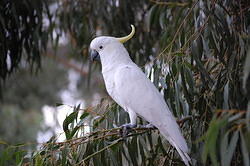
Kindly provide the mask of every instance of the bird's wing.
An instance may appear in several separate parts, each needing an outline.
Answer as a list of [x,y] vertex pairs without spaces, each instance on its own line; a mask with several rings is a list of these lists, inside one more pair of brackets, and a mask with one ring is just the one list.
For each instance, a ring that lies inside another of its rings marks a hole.
[[133,64],[120,66],[116,71],[114,76],[114,80],[115,86],[114,88],[117,98],[122,104],[121,106],[132,110],[152,124],[157,127],[164,136],[167,139],[171,138],[171,140],[174,140],[178,147],[185,152],[189,151],[188,150],[186,142],[181,133],[178,125],[175,119],[169,109],[163,97],[154,85],[146,76],[139,67],[132,63]]

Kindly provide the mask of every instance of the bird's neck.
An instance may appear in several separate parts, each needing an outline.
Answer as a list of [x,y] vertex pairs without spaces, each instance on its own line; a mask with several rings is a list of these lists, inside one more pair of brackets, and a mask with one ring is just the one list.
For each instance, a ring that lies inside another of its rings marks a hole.
[[[123,47],[119,48],[121,49],[109,49],[111,50],[103,53],[105,54],[101,55],[102,72],[102,73],[106,72],[111,71],[117,67],[121,66],[122,65],[126,65],[132,62],[131,58],[130,58],[128,53],[126,49]],[[104,58],[102,58],[103,55]]]

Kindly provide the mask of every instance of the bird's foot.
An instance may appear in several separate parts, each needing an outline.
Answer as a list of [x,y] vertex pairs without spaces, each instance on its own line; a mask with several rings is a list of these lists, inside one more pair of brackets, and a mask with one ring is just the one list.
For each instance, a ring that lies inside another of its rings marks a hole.
[[145,125],[141,125],[138,127],[143,128],[154,129],[158,129],[154,126],[155,125],[149,124]]
[[121,129],[120,130],[120,134],[122,137],[126,137],[132,130],[132,129],[136,127],[136,124],[124,124],[120,127]]

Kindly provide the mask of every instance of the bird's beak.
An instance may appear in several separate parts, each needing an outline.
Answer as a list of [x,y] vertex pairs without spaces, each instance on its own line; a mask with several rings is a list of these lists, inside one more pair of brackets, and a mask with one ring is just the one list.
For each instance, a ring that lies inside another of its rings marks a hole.
[[95,61],[100,61],[100,57],[99,53],[95,50],[92,50],[90,56],[91,60],[93,61],[97,60]]
[[131,30],[130,34],[124,37],[116,38],[119,42],[124,43],[130,39],[132,38],[135,33],[135,28],[132,24],[131,26],[132,30]]

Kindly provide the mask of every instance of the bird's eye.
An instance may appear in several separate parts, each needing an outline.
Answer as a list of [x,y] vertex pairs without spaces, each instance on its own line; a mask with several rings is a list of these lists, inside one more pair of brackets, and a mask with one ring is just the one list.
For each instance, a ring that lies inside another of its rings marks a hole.
[[98,47],[101,49],[104,47],[102,46]]

